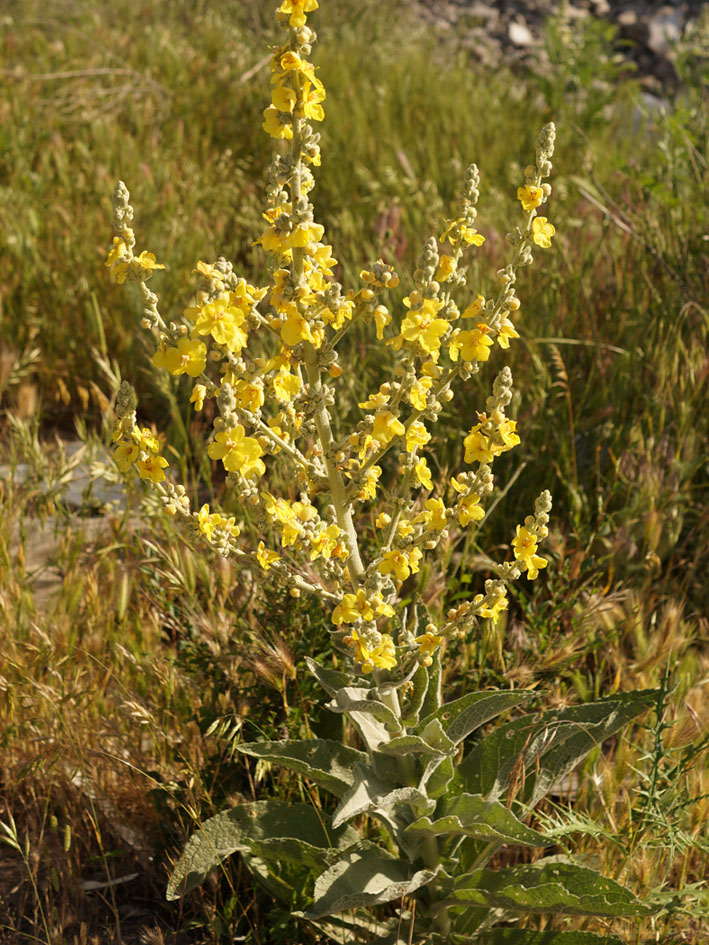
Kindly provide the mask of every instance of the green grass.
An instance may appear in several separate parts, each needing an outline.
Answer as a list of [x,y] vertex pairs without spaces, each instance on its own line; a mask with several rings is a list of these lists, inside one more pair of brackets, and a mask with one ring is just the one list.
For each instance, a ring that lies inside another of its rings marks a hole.
[[[56,3],[14,3],[0,24],[0,294],[2,462],[30,464],[27,480],[0,482],[0,819],[20,840],[0,846],[0,940],[83,941],[169,941],[214,942],[235,933],[254,943],[293,942],[287,919],[235,861],[181,906],[162,902],[168,867],[195,824],[238,795],[305,792],[278,772],[232,760],[234,739],[333,732],[340,720],[326,713],[303,671],[304,657],[327,649],[327,614],[286,596],[263,606],[250,576],[190,545],[133,485],[128,513],[95,518],[72,515],[60,496],[66,462],[51,446],[54,431],[88,430],[87,437],[106,436],[115,381],[122,374],[139,388],[141,420],[156,423],[183,456],[182,475],[200,496],[210,491],[186,387],[156,379],[139,323],[139,298],[110,284],[103,262],[110,242],[110,195],[117,178],[127,181],[135,205],[137,242],[169,266],[152,280],[165,315],[177,316],[191,293],[194,262],[224,254],[254,280],[263,275],[264,257],[255,249],[270,149],[259,120],[267,101],[266,46],[275,40],[269,3]],[[657,685],[671,669],[664,728],[652,717],[583,767],[572,823],[572,849],[644,894],[663,879],[676,890],[704,879],[707,869],[707,798],[709,779],[706,760],[709,531],[706,460],[708,147],[706,66],[698,33],[679,56],[685,85],[663,113],[641,117],[637,86],[619,73],[603,29],[548,30],[552,67],[543,77],[506,68],[483,74],[470,54],[441,45],[412,21],[407,4],[338,3],[318,12],[316,61],[329,94],[315,204],[350,286],[364,264],[383,254],[402,274],[401,298],[422,244],[452,207],[467,162],[481,167],[479,290],[488,291],[502,262],[517,182],[541,123],[554,119],[559,130],[550,210],[559,236],[520,280],[522,338],[510,352],[522,445],[495,465],[498,484],[516,480],[472,543],[451,547],[452,580],[431,564],[419,585],[434,613],[478,585],[486,570],[478,551],[506,554],[511,536],[542,487],[555,494],[550,565],[537,585],[519,584],[506,622],[450,653],[450,684],[462,690],[484,685],[538,686],[552,702],[579,701],[611,691]],[[669,904],[656,923],[620,929],[632,943],[705,941],[709,906],[689,898]],[[492,363],[440,419],[435,444],[440,478],[458,462],[460,441],[485,397],[496,366]],[[44,521],[53,535],[54,594],[39,597],[31,539]],[[377,354],[342,386],[346,406],[386,377],[387,357]],[[346,357],[363,358],[367,338],[354,329]],[[87,891],[86,880],[104,882],[138,871],[138,879]]]

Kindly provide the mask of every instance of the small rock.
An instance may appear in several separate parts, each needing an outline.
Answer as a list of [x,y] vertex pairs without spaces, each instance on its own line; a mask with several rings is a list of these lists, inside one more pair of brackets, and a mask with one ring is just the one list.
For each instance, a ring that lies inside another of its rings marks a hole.
[[649,33],[647,44],[652,51],[658,55],[664,55],[672,45],[680,39],[682,32],[682,16],[681,11],[664,5],[650,21],[649,26]]
[[508,35],[510,40],[514,45],[524,47],[534,45],[534,39],[532,33],[524,22],[511,22],[508,27]]

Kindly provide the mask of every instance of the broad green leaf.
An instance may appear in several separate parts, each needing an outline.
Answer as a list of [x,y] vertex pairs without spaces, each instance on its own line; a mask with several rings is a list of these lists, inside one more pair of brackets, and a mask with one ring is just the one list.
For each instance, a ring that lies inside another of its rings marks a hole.
[[314,920],[310,917],[308,921],[322,933],[327,941],[340,945],[352,945],[357,942],[375,942],[379,945],[409,945],[409,922],[405,919],[402,923],[398,916],[383,921],[377,919],[373,913],[362,909],[352,910],[347,913]]
[[420,834],[438,836],[468,836],[483,840],[535,846],[547,846],[551,844],[543,835],[525,825],[505,807],[497,801],[488,801],[479,795],[462,794],[443,800],[435,817],[424,816],[410,825],[406,830],[407,835]]
[[415,815],[432,811],[436,804],[414,787],[400,787],[392,790],[391,785],[379,780],[369,768],[362,765],[356,765],[353,774],[354,783],[343,796],[332,818],[333,826],[339,826],[357,815],[370,812],[386,815],[385,819],[389,822],[389,815],[395,805],[406,804],[413,810]]
[[399,755],[423,754],[441,758],[455,754],[456,746],[448,737],[443,730],[439,721],[435,718],[417,735],[405,735],[396,737],[378,747],[379,752],[386,754]]
[[640,916],[650,914],[651,910],[640,902],[628,889],[592,870],[561,862],[550,862],[540,865],[511,867],[497,870],[480,869],[464,875],[457,880],[450,901],[451,905],[481,906],[518,912],[547,912],[578,915],[605,916]]
[[319,786],[339,797],[353,784],[352,768],[355,763],[367,763],[367,754],[332,740],[320,739],[253,742],[237,745],[237,750],[245,754],[262,759],[303,774]]
[[617,937],[586,932],[572,931],[543,931],[509,928],[497,928],[478,932],[475,938],[475,945],[623,945]]
[[511,690],[509,691],[487,691],[471,693],[444,705],[419,723],[417,730],[423,728],[434,719],[438,719],[447,735],[453,742],[458,743],[463,740],[472,732],[491,719],[513,707],[529,701],[539,694],[522,690]]
[[285,855],[288,850],[300,863],[317,856],[316,865],[320,865],[327,856],[347,849],[359,841],[359,834],[350,828],[333,828],[329,816],[309,805],[271,801],[260,801],[244,804],[208,819],[189,840],[170,877],[167,890],[168,901],[178,898],[200,884],[211,870],[230,854],[242,851],[263,857],[271,847],[274,856]]
[[429,673],[427,668],[423,665],[419,665],[411,681],[411,689],[410,693],[402,705],[402,720],[405,726],[413,726],[417,724],[419,720],[419,715],[425,699],[429,684]]
[[518,800],[531,808],[588,753],[642,712],[654,705],[656,694],[652,689],[638,692],[617,694],[587,705],[546,712],[540,717],[527,716],[501,726],[472,748],[458,768],[457,778],[463,791],[496,799],[506,793],[513,779],[519,789]]
[[336,692],[333,701],[325,706],[335,713],[347,713],[357,727],[370,750],[375,750],[384,742],[389,741],[390,733],[400,730],[400,724],[393,711],[376,698],[375,691],[358,687],[344,687]]
[[340,856],[337,862],[318,877],[315,883],[315,893],[313,906],[303,917],[316,919],[354,908],[367,907],[399,899],[403,896],[409,895],[435,878],[436,871],[425,869],[412,873],[410,864],[406,861],[395,858],[380,847],[365,841],[359,849],[347,852]]
[[449,756],[441,760],[431,759],[427,765],[423,776],[421,780],[421,787],[424,788],[429,798],[433,799],[437,799],[445,794],[451,781],[452,781],[455,775],[455,768],[454,759]]
[[352,680],[352,676],[321,665],[311,658],[306,656],[305,661],[308,668],[311,673],[330,696],[334,697],[336,692],[350,684]]

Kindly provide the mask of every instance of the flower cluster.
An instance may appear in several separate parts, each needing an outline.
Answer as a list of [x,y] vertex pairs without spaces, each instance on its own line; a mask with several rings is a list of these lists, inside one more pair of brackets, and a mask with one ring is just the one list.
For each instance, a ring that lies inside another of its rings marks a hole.
[[[115,458],[122,471],[135,464],[141,477],[151,482],[169,512],[190,518],[193,530],[221,553],[254,563],[264,579],[286,584],[294,595],[311,592],[330,604],[334,638],[348,648],[361,672],[398,671],[403,677],[419,663],[428,665],[445,640],[469,633],[481,619],[496,620],[507,606],[506,583],[524,574],[532,580],[547,563],[537,552],[546,533],[551,497],[545,492],[512,541],[512,561],[490,565],[493,574],[480,594],[448,611],[440,626],[429,622],[422,634],[402,613],[403,584],[421,573],[424,557],[485,518],[485,503],[493,490],[493,460],[521,442],[516,423],[505,414],[512,400],[512,374],[506,366],[496,375],[490,397],[460,445],[465,468],[440,485],[434,481],[430,457],[436,421],[458,386],[519,335],[514,321],[521,308],[515,289],[518,268],[532,262],[532,246],[549,248],[555,227],[536,212],[548,199],[555,128],[546,125],[537,141],[535,160],[517,193],[524,220],[507,238],[514,251],[487,295],[468,285],[470,259],[486,239],[476,228],[480,175],[474,164],[466,172],[457,215],[425,243],[399,317],[391,312],[386,295],[400,284],[396,271],[381,258],[360,272],[362,287],[346,292],[333,276],[338,265],[309,197],[322,154],[314,124],[323,121],[326,91],[309,58],[316,37],[306,15],[318,8],[317,0],[283,0],[276,13],[286,40],[272,50],[270,103],[264,112],[263,128],[279,145],[268,174],[264,228],[255,241],[270,258],[269,284],[253,286],[224,259],[197,263],[195,293],[178,321],[165,321],[147,281],[160,266],[151,252],[136,253],[128,191],[121,181],[114,192],[114,241],[106,263],[115,282],[136,281],[143,296],[143,325],[157,339],[152,365],[176,377],[188,376],[195,411],[214,401],[208,457],[223,467],[232,506],[249,514],[227,516],[205,505],[192,512],[184,490],[167,479],[157,437],[136,424],[134,397],[125,385],[118,394]],[[395,355],[394,375],[358,405],[363,414],[352,430],[336,438],[331,419],[335,396],[333,381],[342,374],[337,345],[354,324],[366,325]],[[291,493],[276,496],[271,470],[285,462]],[[246,520],[256,531],[253,551],[245,540]],[[374,552],[364,561],[361,550],[364,537]]]

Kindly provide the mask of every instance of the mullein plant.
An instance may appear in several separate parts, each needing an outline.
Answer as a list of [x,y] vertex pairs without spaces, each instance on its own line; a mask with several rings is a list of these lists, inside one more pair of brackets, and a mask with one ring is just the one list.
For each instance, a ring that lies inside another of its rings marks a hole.
[[[457,532],[478,527],[492,492],[494,459],[520,442],[516,422],[506,414],[512,398],[512,372],[503,366],[462,445],[461,469],[446,484],[435,483],[426,453],[433,425],[457,388],[517,337],[517,272],[532,263],[534,247],[549,248],[555,227],[539,212],[548,199],[555,126],[544,126],[517,194],[522,216],[508,237],[510,256],[488,298],[467,287],[469,257],[486,239],[476,228],[479,171],[474,164],[467,168],[458,215],[425,244],[400,316],[394,318],[385,300],[400,278],[381,258],[361,274],[362,288],[346,292],[332,275],[337,264],[309,198],[321,157],[316,124],[324,119],[325,88],[308,58],[316,35],[306,19],[318,0],[283,0],[275,14],[286,35],[271,59],[271,103],[264,113],[264,130],[279,143],[268,177],[265,229],[257,240],[272,261],[269,285],[253,286],[224,259],[197,263],[198,291],[180,321],[165,321],[148,281],[161,266],[151,252],[136,253],[129,193],[121,181],[114,192],[114,241],[106,263],[115,282],[135,281],[143,297],[143,326],[157,337],[153,366],[191,379],[194,410],[213,398],[216,410],[208,456],[226,470],[226,486],[244,516],[227,516],[205,504],[194,510],[184,488],[169,479],[157,436],[137,423],[135,394],[124,382],[116,398],[115,460],[124,472],[132,468],[156,491],[169,515],[179,516],[218,553],[261,575],[261,583],[316,597],[330,612],[338,668],[308,660],[309,669],[330,698],[327,708],[348,718],[352,744],[326,739],[260,741],[237,746],[243,754],[290,769],[338,799],[329,805],[247,801],[204,822],[190,839],[169,880],[168,899],[186,894],[228,855],[239,851],[250,870],[301,919],[335,941],[402,942],[608,943],[607,934],[534,932],[518,927],[521,913],[559,913],[580,916],[642,916],[648,909],[617,882],[557,855],[544,855],[553,842],[527,823],[534,806],[597,745],[653,703],[651,693],[621,693],[584,707],[529,713],[532,691],[480,691],[446,702],[442,686],[447,643],[467,639],[508,607],[507,586],[515,580],[534,580],[549,561],[538,553],[547,533],[552,496],[544,490],[511,539],[511,560],[494,564],[481,590],[434,622],[420,601],[404,607],[402,585]],[[393,351],[393,377],[361,403],[362,419],[346,434],[333,422],[334,382],[343,372],[337,345],[357,321],[369,325],[377,343]],[[268,471],[279,463],[293,493],[274,495]],[[509,853],[495,855],[510,844],[528,848],[515,866]],[[512,721],[490,724],[512,710]]]

